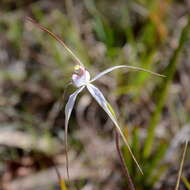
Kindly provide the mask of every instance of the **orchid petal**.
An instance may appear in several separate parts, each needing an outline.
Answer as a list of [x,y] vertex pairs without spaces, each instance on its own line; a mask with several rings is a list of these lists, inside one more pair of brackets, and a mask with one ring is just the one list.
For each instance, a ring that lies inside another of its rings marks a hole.
[[65,140],[66,158],[67,174],[69,179],[68,164],[67,146],[68,147],[67,141],[68,125],[72,110],[73,110],[74,105],[77,95],[86,87],[84,86],[83,86],[80,88],[72,94],[70,96],[65,108]]
[[92,82],[98,79],[104,75],[110,72],[111,72],[116,69],[123,68],[133,69],[139,71],[147,72],[154,75],[162,77],[166,77],[165,76],[151,71],[143,68],[133,66],[123,65],[118,65],[120,66],[115,66],[107,69],[103,71],[94,77],[90,82]]
[[143,174],[142,170],[137,161],[133,153],[132,152],[132,151],[129,144],[122,131],[116,119],[115,114],[112,108],[105,98],[101,91],[98,88],[91,84],[89,84],[86,86],[88,90],[93,97],[104,110],[108,115],[112,121],[115,125],[117,130],[121,136],[127,147],[132,157],[139,169],[142,174]]
[[74,73],[72,76],[72,80],[74,85],[79,88],[79,87],[83,86],[90,81],[90,75],[88,71],[86,70],[84,70],[82,74],[83,75],[78,75]]

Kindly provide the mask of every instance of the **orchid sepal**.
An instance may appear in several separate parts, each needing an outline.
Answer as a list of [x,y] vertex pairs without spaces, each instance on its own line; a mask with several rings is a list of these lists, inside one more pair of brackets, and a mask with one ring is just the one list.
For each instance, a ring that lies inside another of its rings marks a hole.
[[115,112],[114,112],[112,107],[111,106],[107,101],[99,89],[93,85],[89,83],[87,86],[86,86],[88,90],[92,96],[103,109],[108,115],[116,127],[116,129],[122,138],[126,145],[134,161],[142,174],[143,174],[143,172],[134,155],[127,140],[122,131],[116,119]]
[[77,97],[80,92],[86,87],[84,86],[81,87],[72,94],[70,95],[67,103],[65,107],[65,140],[64,138],[65,144],[66,160],[67,174],[69,179],[68,164],[68,157],[67,152],[68,142],[67,144],[68,140],[67,142],[68,137],[67,139],[68,133],[68,125],[71,114],[72,111]]
[[117,65],[119,66],[114,66],[103,71],[90,80],[90,82],[94,82],[95,81],[106,74],[110,72],[111,72],[116,69],[123,68],[133,69],[133,70],[146,72],[151,74],[154,75],[161,77],[165,77],[165,76],[151,71],[143,68],[133,66],[125,65]]

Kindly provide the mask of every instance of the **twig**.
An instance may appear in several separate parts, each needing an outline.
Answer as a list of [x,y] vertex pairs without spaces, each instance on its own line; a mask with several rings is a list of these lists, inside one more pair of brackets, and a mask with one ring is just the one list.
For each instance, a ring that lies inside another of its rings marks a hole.
[[129,190],[135,190],[135,187],[129,173],[127,166],[126,166],[124,158],[120,149],[119,142],[119,135],[117,131],[115,131],[115,139],[116,147],[121,163],[123,171],[128,181]]

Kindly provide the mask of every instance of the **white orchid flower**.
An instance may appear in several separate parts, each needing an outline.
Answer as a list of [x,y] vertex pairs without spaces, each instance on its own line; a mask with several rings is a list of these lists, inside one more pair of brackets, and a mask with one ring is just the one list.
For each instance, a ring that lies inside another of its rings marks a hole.
[[154,75],[164,77],[164,76],[148,70],[141,68],[133,66],[129,66],[125,65],[114,66],[105,70],[94,77],[90,80],[90,75],[82,63],[78,58],[65,44],[60,38],[46,28],[36,22],[30,18],[26,19],[31,22],[41,29],[49,34],[65,47],[66,49],[71,55],[77,63],[75,67],[74,68],[74,72],[72,75],[72,82],[74,86],[78,88],[74,93],[70,95],[67,103],[65,107],[65,140],[66,156],[67,174],[69,174],[68,170],[68,166],[67,145],[67,137],[69,120],[78,94],[85,88],[87,89],[92,96],[107,114],[110,118],[114,124],[118,133],[119,133],[127,147],[134,161],[142,174],[143,174],[142,170],[136,159],[132,152],[128,142],[119,125],[114,112],[113,109],[105,98],[101,91],[95,86],[92,83],[104,75],[116,69],[124,68],[147,72]]
[[73,110],[74,104],[79,93],[85,88],[89,91],[92,96],[102,108],[108,115],[116,127],[117,130],[120,135],[127,146],[130,153],[133,159],[137,165],[141,173],[143,173],[130,148],[129,144],[122,131],[115,116],[113,109],[105,98],[101,91],[95,86],[92,83],[104,75],[116,69],[123,68],[128,68],[146,72],[159,76],[164,76],[142,68],[132,66],[122,65],[112,67],[103,71],[90,80],[90,75],[88,71],[83,67],[85,66],[78,65],[76,67],[75,65],[75,70],[72,76],[72,81],[74,85],[74,86],[78,88],[73,94],[71,94],[65,108],[65,138],[67,143],[67,137],[68,125],[72,110]]

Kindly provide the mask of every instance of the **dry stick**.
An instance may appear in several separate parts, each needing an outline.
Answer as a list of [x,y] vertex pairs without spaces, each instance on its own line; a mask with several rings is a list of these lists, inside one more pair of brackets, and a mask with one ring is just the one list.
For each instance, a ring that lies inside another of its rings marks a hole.
[[186,153],[188,144],[188,140],[186,140],[184,149],[181,162],[180,164],[180,168],[178,174],[177,182],[176,185],[175,190],[178,190],[180,182],[181,174],[182,176],[182,171],[184,163]]
[[123,171],[128,181],[129,190],[135,190],[135,187],[129,173],[127,166],[126,166],[124,158],[120,149],[119,140],[119,135],[117,131],[115,131],[115,139],[116,147],[121,163]]
[[56,35],[45,27],[38,23],[36,21],[29,17],[26,17],[26,20],[32,23],[36,26],[42,30],[46,32],[60,43],[71,55],[79,64],[79,65],[83,66],[83,65],[79,58],[72,52],[70,48],[67,47],[67,46],[60,37]]

